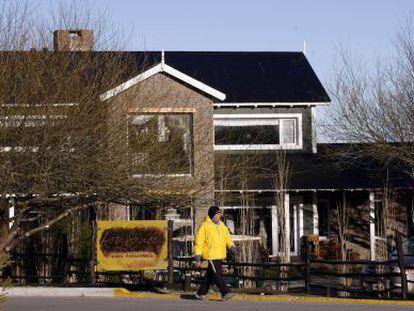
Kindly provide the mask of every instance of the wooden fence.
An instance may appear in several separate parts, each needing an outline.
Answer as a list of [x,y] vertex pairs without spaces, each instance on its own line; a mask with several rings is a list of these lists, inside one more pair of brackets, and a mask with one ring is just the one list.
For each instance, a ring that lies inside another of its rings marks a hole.
[[[279,288],[284,287],[284,291],[300,292],[308,294],[332,295],[360,297],[408,299],[408,284],[414,283],[413,279],[407,280],[406,270],[414,270],[414,266],[409,266],[403,261],[409,257],[414,257],[414,255],[407,255],[403,256],[401,236],[397,236],[397,259],[384,261],[352,260],[343,261],[337,260],[316,260],[311,257],[310,244],[306,243],[304,260],[300,262],[284,264],[275,262],[253,263],[224,262],[224,266],[229,270],[234,270],[230,273],[226,273],[226,277],[232,277],[242,280],[253,280],[257,284],[261,284],[265,281],[271,281],[274,286],[270,290],[261,286],[251,289],[238,289],[242,292],[270,293],[280,293]],[[195,272],[202,271],[206,268],[195,268],[192,263],[193,258],[174,258],[175,262],[180,263],[173,269],[184,272],[183,283],[183,290],[190,290],[190,283],[198,283],[200,279]],[[255,267],[258,272],[253,275],[241,275],[242,267]],[[270,269],[276,272],[271,276],[263,272]]]
[[[410,255],[403,255],[401,236],[397,236],[397,260],[379,261],[349,260],[345,261],[333,260],[318,260],[311,257],[310,244],[306,243],[304,260],[294,263],[285,263],[271,262],[255,263],[225,262],[224,266],[228,271],[225,276],[228,281],[233,281],[234,291],[273,294],[281,291],[298,292],[309,294],[361,297],[400,299],[410,299],[408,285],[414,283],[412,279],[407,279],[407,270],[414,270],[414,266],[408,266],[405,261]],[[95,264],[92,260],[69,258],[64,254],[23,254],[13,253],[12,258],[13,264],[2,271],[2,279],[8,278],[16,285],[87,286],[121,286],[144,283],[144,271],[133,272],[129,271],[99,272],[94,270]],[[167,271],[160,271],[156,276],[160,282],[164,282],[176,287],[181,287],[185,290],[190,290],[191,286],[200,282],[205,268],[199,268],[194,266],[192,257],[182,258],[173,258],[170,251],[169,258],[169,267]],[[249,281],[253,288],[244,288],[243,283]],[[253,273],[245,273],[246,268],[253,268]],[[35,269],[30,268],[35,260]]]

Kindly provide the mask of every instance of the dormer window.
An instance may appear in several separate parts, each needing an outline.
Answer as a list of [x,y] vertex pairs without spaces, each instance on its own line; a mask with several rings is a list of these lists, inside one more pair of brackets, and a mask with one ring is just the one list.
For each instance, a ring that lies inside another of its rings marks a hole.
[[302,114],[218,114],[214,116],[215,146],[215,150],[253,150],[302,149]]

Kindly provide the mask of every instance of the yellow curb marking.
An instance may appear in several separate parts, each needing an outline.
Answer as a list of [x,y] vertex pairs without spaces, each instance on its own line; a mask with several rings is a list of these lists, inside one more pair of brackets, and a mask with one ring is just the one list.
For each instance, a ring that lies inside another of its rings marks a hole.
[[[341,303],[364,304],[379,305],[377,304],[395,305],[410,306],[414,306],[414,301],[379,300],[371,299],[363,299],[341,298],[315,297],[299,296],[270,296],[248,295],[235,295],[233,299],[234,300],[268,301],[295,302],[302,302],[325,303]],[[174,298],[176,299],[181,297],[181,294],[162,294],[147,292],[131,292],[123,288],[119,289],[114,289],[114,296],[119,297],[151,298]],[[212,295],[208,295],[208,298],[214,300],[220,300],[220,295],[216,294]]]

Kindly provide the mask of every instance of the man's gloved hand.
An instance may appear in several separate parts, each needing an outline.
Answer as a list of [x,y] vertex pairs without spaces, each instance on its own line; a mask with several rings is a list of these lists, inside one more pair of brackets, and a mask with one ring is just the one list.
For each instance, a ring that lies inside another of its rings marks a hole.
[[229,249],[228,256],[229,261],[233,262],[236,261],[237,251],[236,247],[234,246],[233,246]]
[[238,252],[237,253],[237,248],[234,246],[233,245],[230,249],[231,254],[235,257],[236,257]]
[[200,255],[196,255],[195,254],[194,259],[196,266],[199,266],[201,263],[201,256]]

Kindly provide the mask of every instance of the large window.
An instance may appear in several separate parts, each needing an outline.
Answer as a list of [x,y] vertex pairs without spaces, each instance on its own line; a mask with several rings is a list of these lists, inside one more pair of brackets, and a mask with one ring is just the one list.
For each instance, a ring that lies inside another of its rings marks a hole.
[[302,149],[301,128],[302,118],[301,114],[248,114],[250,115],[239,114],[223,115],[219,114],[214,116],[215,146],[215,150],[261,150],[284,149]]
[[314,214],[313,205],[311,204],[304,204],[303,207],[303,231],[305,236],[314,234]]
[[135,114],[129,116],[128,125],[128,143],[130,155],[131,169],[131,173],[136,176],[147,175],[174,175],[176,176],[192,174],[193,152],[192,117],[191,113],[168,113],[164,114]]
[[78,120],[74,115],[74,108],[78,105],[75,103],[64,103],[60,104],[35,104],[31,105],[21,104],[0,104],[0,152],[36,152],[42,150],[65,152],[74,152],[75,148],[73,137],[76,135],[75,131],[78,126]]
[[279,120],[239,120],[222,120],[215,122],[215,145],[238,145],[261,144],[279,144]]
[[319,236],[329,236],[330,226],[330,210],[329,201],[327,200],[319,200],[317,204],[318,218],[318,228]]

